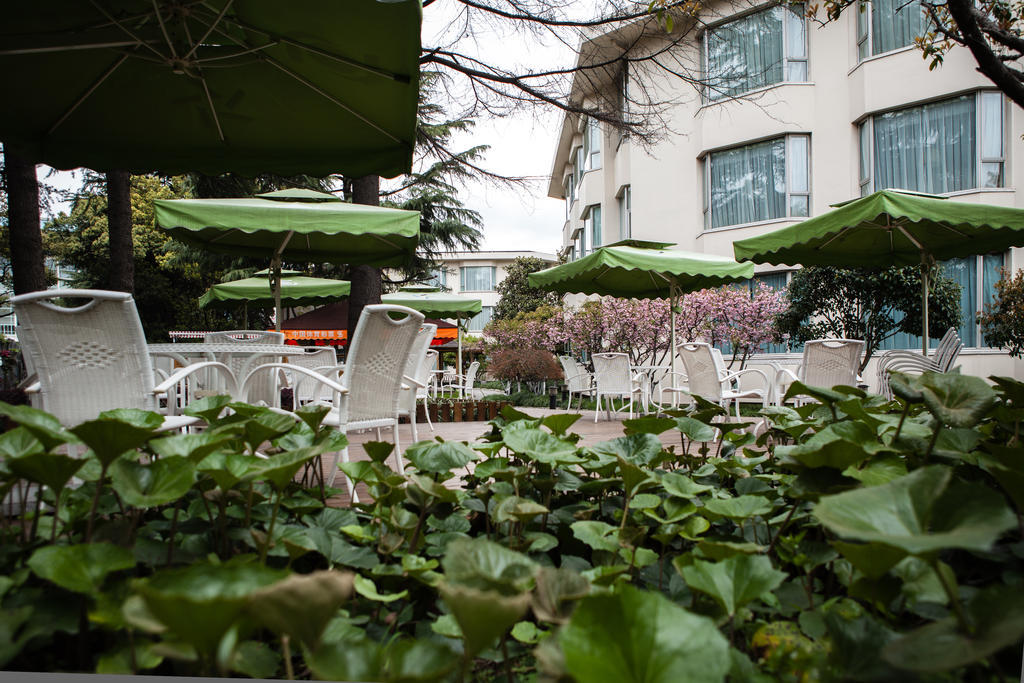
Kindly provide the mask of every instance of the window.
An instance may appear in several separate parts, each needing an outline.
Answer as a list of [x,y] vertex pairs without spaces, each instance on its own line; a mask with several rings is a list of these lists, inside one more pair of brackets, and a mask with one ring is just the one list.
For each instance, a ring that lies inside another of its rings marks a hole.
[[[756,275],[748,283],[752,297],[758,285],[764,285],[776,291],[785,289],[788,285],[788,280],[789,274],[787,270],[782,272],[764,273]],[[757,350],[761,353],[785,353],[790,351],[791,347],[787,340],[781,343],[767,343]],[[802,347],[802,343],[798,346]]]
[[481,332],[487,324],[491,321],[493,313],[493,306],[483,306],[480,313],[477,314],[468,321],[466,329],[470,332]]
[[494,291],[496,268],[493,266],[474,266],[460,268],[461,279],[460,286],[461,291]]
[[588,117],[586,123],[586,127],[584,133],[584,140],[583,153],[586,163],[586,170],[592,170],[601,168],[601,128],[600,123],[596,118]]
[[735,95],[782,82],[805,82],[808,76],[806,29],[803,5],[789,7],[775,7],[749,15],[707,31],[705,35],[703,60],[706,67],[706,98],[711,101]]
[[589,236],[589,243],[590,251],[602,245],[602,214],[600,205],[593,205],[587,208],[584,220],[583,234]]
[[572,258],[575,260],[581,258],[586,255],[585,244],[585,231],[583,228],[579,228],[574,232],[573,237]]
[[566,220],[568,221],[571,216],[571,209],[572,205],[575,200],[575,184],[572,176],[568,176],[564,181],[566,213]]
[[788,217],[803,217],[809,215],[810,181],[809,137],[804,135],[793,135],[708,154],[705,163],[705,229],[750,223]]
[[429,278],[425,282],[425,284],[437,287],[443,288],[447,286],[447,272],[443,267],[432,270]]
[[574,186],[578,187],[583,175],[584,169],[584,151],[582,146],[575,148],[575,157],[573,169],[573,174]]
[[[630,121],[630,110],[629,61],[623,60],[621,69],[617,86],[618,106],[618,110],[621,121],[624,123]],[[624,138],[628,137],[628,131],[624,126],[620,131],[620,141]]]
[[891,188],[933,193],[945,193],[984,187],[1000,187],[1005,185],[1003,102],[1002,94],[994,92],[983,92],[915,107],[898,110],[871,117],[860,126],[860,178],[862,196],[877,190]]
[[927,33],[925,16],[919,0],[872,0],[868,2],[860,0],[857,7],[858,61],[913,44],[914,38]]
[[[976,315],[995,297],[995,283],[1000,279],[999,270],[1004,264],[1004,254],[997,253],[978,256],[972,256],[941,262],[944,274],[961,285],[961,324],[958,333],[965,347],[982,347],[987,346],[976,321]],[[881,350],[904,348],[921,350],[921,336],[899,333],[882,343]],[[939,339],[931,339],[931,347],[937,346]]]
[[629,239],[632,237],[631,222],[631,186],[625,185],[619,198],[620,220],[620,239]]

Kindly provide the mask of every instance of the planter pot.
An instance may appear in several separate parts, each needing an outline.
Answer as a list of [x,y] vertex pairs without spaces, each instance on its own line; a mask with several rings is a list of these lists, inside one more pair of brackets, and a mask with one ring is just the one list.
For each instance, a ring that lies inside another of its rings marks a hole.
[[427,406],[427,410],[430,417],[431,422],[439,422],[438,409],[437,404],[433,403],[429,403]]
[[452,403],[453,415],[453,422],[463,422],[463,403],[460,401],[456,401]]
[[416,403],[416,419],[417,423],[426,421],[426,412],[425,406],[421,403]]
[[499,412],[499,403],[496,401],[490,401],[487,408],[488,420],[493,420],[498,416]]

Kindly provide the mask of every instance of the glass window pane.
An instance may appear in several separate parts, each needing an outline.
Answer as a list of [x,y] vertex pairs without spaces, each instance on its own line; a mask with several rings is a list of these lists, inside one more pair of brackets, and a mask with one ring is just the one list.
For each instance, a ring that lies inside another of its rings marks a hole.
[[870,122],[864,122],[859,127],[860,149],[860,178],[862,181],[870,179]]
[[787,63],[787,69],[786,80],[790,82],[807,82],[807,61],[792,61]]
[[[1004,265],[1004,254],[1001,253],[997,254],[987,254],[982,257],[983,276],[982,291],[978,307],[979,312],[983,311],[985,305],[992,302],[996,294],[995,287],[995,283],[1000,279],[1001,275],[999,271]],[[982,336],[979,346],[989,346]]]
[[470,319],[467,325],[468,332],[481,332],[487,324],[491,321],[493,312],[493,306],[483,306],[480,313],[477,314]]
[[600,206],[593,206],[590,210],[591,245],[591,249],[602,245],[602,215]]
[[787,141],[788,146],[787,165],[789,172],[790,192],[805,193],[809,191],[809,138],[805,136],[788,136]]
[[781,138],[711,154],[709,160],[710,201],[712,216],[712,228],[779,218],[786,216],[785,141]]
[[709,98],[713,100],[725,96],[733,95],[783,81],[783,21],[781,8],[772,8],[740,19],[707,32],[707,75],[710,82]]
[[868,22],[870,7],[870,3],[860,0],[857,6],[857,33],[858,43],[860,43],[868,38]]
[[924,16],[920,2],[916,0],[871,0],[872,54],[876,55],[913,44],[913,39],[925,33]]
[[462,267],[463,290],[468,291],[489,291],[493,290],[493,268],[489,266]]
[[803,59],[807,57],[804,11],[803,5],[787,8],[786,14],[787,46],[787,57],[791,59]]
[[809,214],[809,197],[806,195],[792,195],[790,198],[790,216],[797,217],[807,217]]
[[976,265],[977,259],[974,255],[969,257],[953,259],[941,263],[943,273],[961,285],[961,325],[957,332],[966,347],[973,347],[977,345],[975,332],[977,327],[975,320],[976,315],[977,287]]
[[977,187],[976,178],[975,96],[965,96],[954,99],[888,113],[873,118],[874,141],[874,189],[896,188],[933,193],[945,193]]
[[1003,162],[986,162],[982,164],[981,187],[990,188],[1002,187],[1004,185],[1003,180]]
[[1003,101],[1001,93],[983,92],[981,96],[981,105],[982,109],[981,118],[982,137],[981,154],[983,159],[1001,159],[1003,155]]

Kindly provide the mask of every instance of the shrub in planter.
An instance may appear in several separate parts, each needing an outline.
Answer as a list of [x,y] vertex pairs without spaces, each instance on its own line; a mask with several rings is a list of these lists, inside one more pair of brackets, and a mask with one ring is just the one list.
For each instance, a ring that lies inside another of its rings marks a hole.
[[524,382],[535,382],[558,379],[562,379],[563,374],[556,359],[552,353],[543,350],[527,348],[518,349],[514,348],[505,348],[494,351],[491,355],[490,375],[496,379],[519,383]]

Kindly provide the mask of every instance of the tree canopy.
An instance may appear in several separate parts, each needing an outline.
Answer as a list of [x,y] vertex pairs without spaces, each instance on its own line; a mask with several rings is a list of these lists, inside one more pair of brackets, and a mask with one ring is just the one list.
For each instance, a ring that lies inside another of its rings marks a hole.
[[[795,272],[787,289],[790,306],[778,319],[778,327],[783,334],[790,334],[794,342],[829,337],[864,340],[865,353],[857,372],[863,372],[872,356],[886,340],[898,333],[919,334],[922,328],[921,280],[919,267],[889,268],[883,270],[845,269],[828,266],[809,266]],[[949,327],[960,327],[960,285],[942,274],[938,266],[929,275],[929,332],[932,337],[941,337]]]
[[560,295],[539,289],[530,285],[527,278],[529,274],[546,268],[550,265],[538,257],[531,256],[527,257],[520,256],[515,258],[505,269],[505,277],[495,288],[500,296],[494,311],[494,319],[512,319],[518,314],[533,311],[542,306],[557,306],[560,300]]

